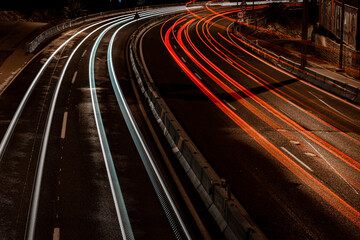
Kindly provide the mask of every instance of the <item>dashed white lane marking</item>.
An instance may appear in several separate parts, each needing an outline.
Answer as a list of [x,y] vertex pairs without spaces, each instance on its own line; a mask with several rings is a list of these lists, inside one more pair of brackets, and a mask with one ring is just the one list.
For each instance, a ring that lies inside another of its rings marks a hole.
[[228,105],[233,111],[237,110],[234,106],[225,100],[223,100],[227,106]]
[[66,129],[68,114],[68,112],[65,112],[64,114],[62,126],[61,135],[61,139],[65,139]]
[[177,48],[176,45],[173,45],[173,47],[176,51]]
[[96,57],[96,59],[102,62],[106,62],[108,60],[104,59],[100,58],[101,57]]
[[300,145],[300,142],[293,140],[290,141],[290,142],[295,145]]
[[76,71],[73,76],[72,81],[71,83],[74,84],[77,76],[78,72]]
[[310,143],[304,139],[305,143],[306,141],[308,145],[313,148],[313,149],[318,155],[319,156],[327,163],[330,168],[332,168],[335,173],[343,179],[356,194],[359,194],[357,190],[355,189],[353,185],[348,182],[343,175],[342,176],[338,170],[337,172],[337,170],[323,155]]
[[184,63],[186,63],[186,61],[182,56],[181,58]]
[[60,238],[60,228],[56,227],[55,229],[54,227],[53,236],[53,240],[59,240]]
[[306,153],[304,154],[312,157],[315,157],[316,155],[316,154],[308,152],[304,152]]
[[200,80],[202,79],[197,72],[196,74],[195,72],[196,77]]
[[226,58],[226,59],[229,63],[234,64],[229,58]]
[[85,53],[86,55],[87,50],[84,50],[84,51],[81,57],[84,57]]
[[286,152],[286,153],[292,157],[298,162],[310,171],[313,172],[313,170],[307,165],[294,155],[284,147],[281,147],[282,150]]

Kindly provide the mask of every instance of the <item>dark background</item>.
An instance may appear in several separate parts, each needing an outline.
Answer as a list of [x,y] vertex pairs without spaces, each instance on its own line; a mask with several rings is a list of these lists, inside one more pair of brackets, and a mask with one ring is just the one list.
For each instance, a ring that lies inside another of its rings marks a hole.
[[92,12],[96,12],[106,10],[110,10],[116,8],[122,8],[133,7],[141,5],[147,5],[160,4],[171,3],[188,2],[185,0],[122,0],[120,4],[118,0],[1,0],[0,6],[0,10],[12,10],[31,11],[35,9],[53,9],[60,10],[66,7],[70,7],[76,3],[82,5],[82,7]]
[[170,4],[175,3],[185,3],[190,0],[121,0],[121,2],[118,0],[0,0],[0,21],[16,21],[47,22],[55,24],[64,20],[65,19],[72,19],[90,14],[112,10],[129,8],[146,5]]

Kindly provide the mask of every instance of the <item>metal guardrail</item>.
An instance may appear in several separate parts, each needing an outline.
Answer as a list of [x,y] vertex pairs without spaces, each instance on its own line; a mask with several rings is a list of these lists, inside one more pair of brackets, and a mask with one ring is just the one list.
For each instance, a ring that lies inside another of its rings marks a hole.
[[[68,28],[74,26],[90,21],[96,20],[98,18],[108,17],[119,14],[124,14],[134,12],[147,10],[157,8],[161,8],[175,6],[180,6],[184,4],[165,4],[163,5],[153,5],[138,7],[128,9],[112,10],[114,11],[103,12],[92,14],[82,17],[77,18],[73,20],[60,24],[59,24],[44,31],[39,35],[32,41],[26,44],[25,48],[25,52],[29,54],[34,52],[37,48],[43,41]],[[212,5],[234,6],[238,4],[235,2],[216,2],[208,4]],[[196,2],[191,4],[191,6],[203,6],[208,1],[202,1]],[[255,1],[259,4],[267,4],[271,1]],[[278,2],[293,2],[290,0],[275,0]],[[299,2],[302,2],[302,0],[295,0]]]
[[[43,41],[47,39],[68,28],[79,25],[86,22],[93,21],[100,18],[109,17],[120,14],[124,14],[152,9],[158,8],[162,8],[176,6],[181,6],[184,4],[165,4],[161,5],[154,5],[138,7],[133,8],[116,10],[105,12],[101,12],[81,17],[75,19],[52,27],[44,31],[40,34],[32,41],[26,44],[25,48],[25,52],[29,54],[34,52]],[[203,5],[206,2],[197,2],[191,6]]]
[[172,15],[168,16],[159,17],[143,25],[133,34],[130,46],[130,61],[133,72],[141,91],[145,97],[156,120],[163,131],[172,149],[203,201],[206,207],[227,239],[238,239],[255,240],[266,239],[266,237],[252,220],[245,210],[231,192],[229,187],[224,179],[221,179],[197,148],[178,122],[165,102],[159,94],[155,85],[151,83],[137,54],[137,44],[142,33],[150,26],[165,17],[168,18]]

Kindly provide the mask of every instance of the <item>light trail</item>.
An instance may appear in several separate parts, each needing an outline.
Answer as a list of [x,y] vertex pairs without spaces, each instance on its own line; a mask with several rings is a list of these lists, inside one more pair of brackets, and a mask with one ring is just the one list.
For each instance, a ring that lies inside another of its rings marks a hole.
[[[185,31],[185,35],[188,41],[194,51],[216,72],[219,74],[234,86],[245,94],[265,109],[274,116],[285,123],[290,126],[299,133],[303,135],[317,144],[358,171],[360,171],[360,163],[355,160],[351,157],[336,148],[330,144],[306,129],[282,113],[278,111],[267,103],[259,98],[228,75],[218,67],[211,61],[200,52],[195,46],[190,39],[187,33]],[[235,98],[238,102],[243,103],[249,103],[232,90],[219,79],[208,70],[187,50],[182,41],[181,35],[182,31],[190,25],[194,20],[190,20],[181,27],[177,33],[177,38],[179,43],[183,50],[192,60],[199,67],[220,86]],[[263,115],[262,119],[267,119],[261,112],[251,105],[247,105],[254,109],[251,111],[259,116]],[[268,121],[269,123],[272,121]]]
[[153,157],[130,110],[124,95],[122,91],[115,73],[112,56],[113,54],[113,46],[115,38],[121,29],[134,22],[130,22],[123,25],[116,30],[113,34],[110,41],[107,54],[108,62],[108,69],[112,85],[120,108],[124,118],[134,142],[147,172],[152,183],[163,208],[177,239],[183,239],[182,235],[187,239],[191,239],[190,235],[168,190],[166,185]]
[[[360,128],[360,125],[356,124],[352,119],[350,119],[344,115],[330,110],[312,99],[307,97],[301,93],[289,87],[271,76],[252,65],[247,62],[230,51],[224,46],[218,42],[210,32],[208,25],[207,28],[207,33],[205,33],[204,24],[202,27],[202,31],[209,44],[206,43],[201,37],[199,33],[198,34],[199,37],[209,49],[222,58],[220,54],[227,58],[229,58],[235,64],[234,68],[246,75],[250,74],[250,78],[283,100],[291,104],[293,104],[289,99],[306,108],[311,111],[306,111],[308,115],[339,132],[345,136],[350,138],[354,141],[360,141],[345,133],[346,132],[351,132],[348,128],[343,125],[336,122],[326,114],[323,114],[301,101],[296,98],[291,96],[283,91],[275,87],[270,83],[265,80],[252,72],[238,63],[233,58],[240,61],[247,66],[255,70],[288,90],[309,101],[313,104],[319,107],[324,110],[328,111],[332,114],[334,114],[344,120],[348,123]],[[231,57],[223,52],[218,50],[214,43],[215,43],[231,55]],[[213,19],[218,16],[214,16],[206,22],[207,26]],[[233,43],[226,39],[222,35],[218,34],[228,43],[233,44]],[[335,124],[339,125],[343,130],[339,130],[339,129],[333,125]],[[327,121],[324,121],[320,118],[315,115],[315,114],[319,115]],[[215,52],[213,48],[217,49],[219,53]],[[263,84],[257,81],[256,79],[260,80]],[[207,36],[211,36],[211,40],[207,37]],[[329,124],[328,122],[332,122],[334,124]],[[212,47],[208,46],[211,45]]]
[[[140,131],[136,123],[128,106],[124,96],[116,78],[115,72],[113,67],[112,58],[112,52],[114,39],[118,32],[124,27],[137,21],[130,21],[123,25],[116,30],[110,41],[108,49],[108,58],[109,62],[108,66],[110,78],[121,110],[126,123],[132,136],[134,142],[140,155],[145,167],[152,182],[155,190],[162,205],[165,213],[168,218],[170,224],[177,239],[192,239],[176,207],[160,173]],[[98,38],[91,53],[91,60],[89,64],[89,71],[90,75],[89,79],[94,112],[96,120],[97,127],[101,141],[102,149],[104,157],[109,164],[113,164],[109,144],[108,146],[106,135],[102,121],[101,114],[97,100],[94,72],[94,68],[95,54],[100,43],[105,34],[111,29],[120,24],[116,23],[104,30]],[[142,18],[144,19],[167,13],[179,11],[178,7],[176,10],[163,11],[151,14],[145,15]],[[114,181],[118,181],[116,178]]]
[[[186,66],[181,60],[179,56],[174,51],[170,42],[170,34],[176,25],[184,21],[178,21],[164,32],[165,23],[161,29],[161,37],[164,44],[175,61],[187,75],[209,99],[249,135],[261,146],[288,169],[303,182],[320,196],[328,203],[357,226],[360,227],[360,213],[323,184],[302,168],[300,167],[253,128],[241,118],[237,115],[210,91]],[[193,22],[193,19],[183,25],[177,33],[177,41],[185,53],[187,51],[184,45],[183,45],[179,31],[182,31],[185,27]]]
[[[41,187],[42,178],[43,174],[46,155],[50,132],[56,104],[65,73],[70,62],[72,58],[76,52],[85,41],[93,34],[100,29],[108,25],[118,21],[119,20],[115,20],[101,26],[94,30],[83,39],[74,50],[68,59],[66,63],[63,68],[61,75],[59,79],[51,101],[49,110],[46,122],[45,131],[43,137],[42,143],[40,149],[40,154],[38,163],[38,167],[35,176],[34,189],[31,200],[31,206],[28,219],[27,220],[27,229],[26,236],[28,240],[31,240],[35,238],[36,223]],[[96,24],[89,26],[90,27],[97,25],[103,22],[101,22]],[[121,18],[118,17],[114,19]],[[124,21],[123,19],[119,21]],[[85,30],[89,28],[83,29]]]
[[0,163],[4,153],[7,145],[19,119],[31,94],[38,82],[43,73],[49,64],[58,52],[65,46],[73,39],[80,34],[90,28],[100,24],[104,22],[113,20],[118,18],[120,17],[115,17],[107,20],[104,20],[97,23],[91,25],[79,31],[62,44],[62,45],[55,50],[43,65],[27,90],[18,107],[4,135],[0,144]]
[[[331,51],[333,52],[338,51],[333,47],[327,47],[329,46],[324,47],[324,46],[318,43],[311,42],[307,40],[302,40],[282,33],[257,26],[252,25],[244,22],[239,22],[239,24],[246,26],[255,30],[259,30],[263,32],[265,32],[269,34],[279,36],[286,39],[296,40],[296,41],[300,40],[302,44],[304,44],[312,46],[314,45],[320,48],[322,48],[322,51]],[[223,13],[219,13],[210,8],[209,5],[212,1],[213,2],[218,0],[213,0],[206,3],[206,9],[213,13],[213,14],[217,16],[222,17],[232,22],[236,22],[237,20],[232,18],[226,17]],[[311,74],[310,74],[302,69],[295,67],[298,71],[304,72],[304,73],[312,76],[320,81],[328,81]],[[348,67],[345,66],[344,68],[349,70],[353,72],[359,72],[359,70]],[[339,66],[340,65],[336,64],[323,60],[322,61],[335,66]],[[348,92],[352,92],[354,94],[351,90],[347,89],[344,88],[343,90]],[[223,25],[217,25],[218,28],[223,29]],[[302,53],[298,52],[296,54],[303,55]],[[287,65],[289,64],[285,62],[280,60],[282,62]],[[247,10],[251,10],[253,9],[248,7]],[[297,52],[292,50],[291,50],[292,52]],[[269,54],[265,53],[263,53],[267,55]]]
[[[261,112],[257,110],[250,104],[245,100],[241,99],[241,97],[225,85],[218,79],[215,76],[211,75],[211,78],[215,81],[225,90],[230,94],[236,99],[240,99],[237,101],[243,104],[243,105],[254,113],[260,118],[275,129],[280,129],[281,127],[282,126],[278,125],[270,119],[263,115],[262,114]],[[186,32],[185,35],[189,43],[196,52],[201,57],[217,72],[221,71],[215,67],[208,59],[204,59],[202,54],[201,53],[194,45],[191,41],[188,34]],[[354,180],[354,176],[348,173],[345,174],[349,176],[350,177],[346,178],[346,183],[351,182],[352,186],[359,187],[359,184]],[[295,137],[292,132],[291,132],[285,131],[287,132],[280,132],[281,134],[290,140],[295,138]],[[216,54],[222,58],[225,62],[229,62],[227,58],[221,56],[211,48],[202,40],[207,47],[210,49]],[[201,66],[200,66],[198,62],[192,58],[192,60],[203,70],[205,69]],[[306,152],[306,147],[302,145],[298,146],[305,152]],[[189,22],[185,24],[187,25],[186,30],[190,26]],[[178,40],[180,37],[179,31],[178,30]],[[210,72],[207,69],[206,72],[209,75]],[[197,32],[198,34],[200,39],[201,39],[201,35],[200,37],[198,30]],[[348,136],[342,133],[344,132],[338,131],[341,133],[346,136]],[[197,25],[203,20],[203,19],[199,21]],[[356,138],[354,140],[357,142]],[[189,56],[188,52],[186,52]]]

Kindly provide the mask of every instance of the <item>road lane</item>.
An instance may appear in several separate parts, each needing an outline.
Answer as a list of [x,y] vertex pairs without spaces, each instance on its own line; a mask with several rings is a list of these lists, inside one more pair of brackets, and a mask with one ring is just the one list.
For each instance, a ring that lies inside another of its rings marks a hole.
[[[94,120],[88,81],[88,63],[92,46],[96,36],[89,33],[96,28],[90,28],[85,32],[80,34],[72,39],[60,52],[53,55],[54,62],[50,62],[36,85],[21,115],[0,165],[2,202],[7,201],[1,214],[0,235],[12,238],[22,238],[24,233],[37,161],[42,144],[45,122],[49,123],[49,138],[43,176],[39,178],[42,185],[39,189],[39,208],[34,229],[36,239],[63,238],[90,239],[120,239],[121,234],[116,218],[116,212],[105,170]],[[119,181],[125,183],[125,202],[129,205],[131,222],[136,228],[135,237],[148,239],[173,238],[174,234],[144,168],[119,109],[108,75],[106,51],[112,32],[109,33],[100,45],[101,51],[96,52],[95,63],[96,89],[104,122],[105,130],[109,137],[116,170],[119,176]],[[18,100],[26,92],[27,84],[36,73],[36,69],[40,69],[55,49],[70,37],[66,31],[44,51],[4,93],[0,98],[4,103],[11,99]],[[126,58],[127,39],[136,28],[136,24],[130,27],[120,36],[116,38],[116,59],[121,59],[121,68],[126,70],[118,75],[119,82],[126,85],[125,95],[132,102],[131,109],[142,124],[142,117],[134,101],[135,97],[129,85]],[[4,133],[8,122],[17,106],[18,101],[10,106],[4,104],[1,110],[1,133]],[[53,121],[46,120],[52,96],[59,78],[65,80],[59,89],[59,96],[54,113]],[[63,70],[73,50],[83,40],[85,41],[72,58],[67,71]],[[156,158],[157,164],[161,164],[157,151],[151,144],[150,148]],[[198,230],[191,228],[191,234],[196,238]],[[186,216],[187,222],[189,218],[185,212],[180,214]],[[147,140],[152,141],[150,136],[145,135]],[[166,179],[167,187],[172,185]],[[175,192],[170,186],[168,191]],[[184,206],[179,208],[184,212]]]
[[[238,50],[221,38],[218,33],[226,36],[227,23],[221,23],[224,27],[211,30],[212,40],[220,41],[224,47],[247,62],[248,66],[238,59],[232,60],[234,56],[221,58],[213,52],[223,48],[217,44],[213,51],[206,46],[212,43],[204,44],[196,32],[196,21],[189,25],[188,37],[180,35],[181,28],[175,27],[175,35],[170,34],[170,43],[175,53],[179,55],[178,64],[184,64],[183,72],[192,71],[194,77],[200,76],[200,81],[214,92],[225,104],[230,103],[233,108],[229,107],[274,144],[280,150],[271,157],[267,151],[263,151],[247,136],[230,123],[228,119],[211,107],[208,101],[197,91],[184,73],[180,71],[178,65],[170,61],[168,52],[154,39],[160,32],[159,28],[153,28],[144,38],[144,57],[152,78],[175,115],[188,131],[195,142],[221,175],[232,182],[235,190],[241,202],[245,201],[245,207],[270,237],[288,239],[306,231],[306,238],[315,238],[320,235],[323,239],[342,237],[351,239],[360,233],[356,225],[357,217],[348,215],[340,210],[346,216],[353,220],[353,224],[339,213],[334,216],[332,208],[322,199],[317,196],[308,186],[285,170],[275,161],[279,154],[292,158],[292,163],[299,160],[308,166],[312,171],[304,166],[305,171],[315,172],[317,178],[357,209],[359,200],[357,185],[359,174],[349,163],[350,161],[356,167],[358,156],[357,150],[358,129],[355,123],[349,120],[357,116],[357,108],[331,97],[323,92],[309,86],[280,73]],[[329,109],[313,102],[313,97],[307,97],[306,91],[316,92],[319,96],[337,104],[350,113],[345,119],[337,114],[335,119],[328,124]],[[211,74],[220,79],[230,79],[220,72],[222,71],[245,86],[243,92],[226,83],[234,93],[239,91],[240,97],[234,97],[242,103],[249,102],[246,106],[233,99],[206,75]],[[275,79],[281,82],[292,81],[285,85],[288,90],[283,98],[282,92],[285,87],[273,87]],[[153,60],[150,45],[162,50],[163,55]],[[185,39],[184,44],[196,58],[192,59],[181,50],[181,38]],[[264,87],[257,77],[259,73],[256,69],[262,70],[262,76],[268,83],[268,88]],[[235,62],[249,71],[246,75],[234,69]],[[337,227],[330,228],[318,219],[325,219]],[[172,22],[165,25],[163,35],[171,27]],[[323,206],[320,210],[314,202],[319,201]],[[285,98],[289,96],[297,101],[292,102]],[[271,208],[267,209],[262,208],[265,202]],[[210,66],[207,73],[202,65]],[[299,124],[298,132],[291,129]],[[187,21],[179,23],[180,27],[185,25]],[[199,61],[199,66],[194,66],[194,61]],[[172,75],[171,82],[165,75]],[[255,96],[247,93],[246,89],[250,90]],[[207,60],[197,55],[204,54]],[[350,131],[343,131],[345,125]],[[316,109],[316,113],[311,113],[311,109]],[[286,222],[292,222],[292,226],[287,225]],[[193,40],[193,46],[187,42]],[[200,36],[205,39],[206,33]],[[194,46],[200,51],[194,51]],[[327,201],[333,201],[331,196]],[[268,219],[275,218],[275,222]],[[286,229],[279,227],[286,225]],[[300,102],[304,105],[297,106]],[[340,161],[345,159],[349,162]],[[159,65],[163,66],[160,70]]]

